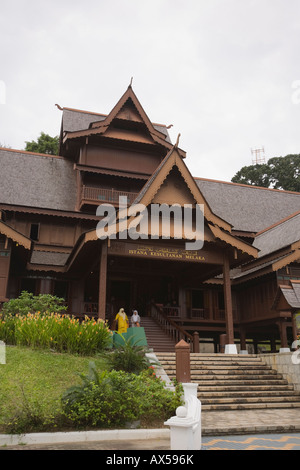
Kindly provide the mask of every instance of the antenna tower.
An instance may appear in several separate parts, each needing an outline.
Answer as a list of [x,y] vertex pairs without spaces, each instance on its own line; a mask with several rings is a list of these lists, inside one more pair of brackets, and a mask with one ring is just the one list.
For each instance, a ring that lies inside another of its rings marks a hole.
[[252,164],[260,164],[265,163],[265,158],[264,147],[260,147],[262,148],[257,148],[251,149],[251,152],[253,156],[252,160]]

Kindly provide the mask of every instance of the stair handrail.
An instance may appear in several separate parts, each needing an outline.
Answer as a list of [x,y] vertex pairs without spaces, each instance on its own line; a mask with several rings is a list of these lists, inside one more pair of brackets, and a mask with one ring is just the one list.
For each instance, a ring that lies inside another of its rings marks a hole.
[[156,321],[163,330],[169,336],[177,342],[183,339],[185,341],[190,344],[191,350],[195,349],[194,348],[193,340],[194,340],[193,336],[185,330],[179,325],[165,314],[162,309],[157,303],[151,302],[150,307],[150,316]]

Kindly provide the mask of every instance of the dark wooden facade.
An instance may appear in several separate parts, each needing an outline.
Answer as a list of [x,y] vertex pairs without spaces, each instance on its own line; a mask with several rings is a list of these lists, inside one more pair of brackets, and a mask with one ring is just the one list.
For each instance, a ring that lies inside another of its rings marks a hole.
[[[300,281],[300,194],[255,188],[192,177],[185,162],[186,152],[171,143],[166,125],[152,124],[130,86],[109,114],[104,115],[63,108],[59,157],[0,149],[0,158],[3,182],[0,193],[0,303],[17,296],[23,289],[37,293],[51,293],[66,299],[69,313],[78,316],[88,314],[111,320],[121,306],[129,313],[135,307],[143,315],[159,315],[189,336],[198,331],[201,342],[212,341],[216,352],[219,348],[226,333],[225,344],[237,343],[243,351],[250,340],[255,350],[258,343],[266,342],[274,350],[280,346],[286,349],[296,337],[295,315],[300,309],[300,301],[292,303],[285,294],[292,281]],[[175,222],[171,218],[171,238],[165,241],[160,225],[157,239],[151,239],[149,231],[136,240],[122,238],[119,224],[113,237],[99,241],[96,229],[98,221],[96,210],[100,204],[108,203],[118,209],[119,196],[126,196],[129,206],[134,202],[149,208],[153,204],[204,205],[204,248],[193,252],[185,249],[185,240],[175,238]],[[278,205],[276,212],[271,210],[272,202]],[[12,168],[18,166],[20,170],[16,175]]]

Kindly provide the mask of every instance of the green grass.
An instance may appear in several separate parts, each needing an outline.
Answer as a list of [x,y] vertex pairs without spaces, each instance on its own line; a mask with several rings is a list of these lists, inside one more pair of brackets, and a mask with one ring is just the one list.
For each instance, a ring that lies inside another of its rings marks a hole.
[[40,407],[45,416],[55,416],[60,413],[60,399],[63,392],[72,385],[81,383],[77,373],[86,373],[88,370],[88,365],[91,360],[95,362],[96,366],[99,371],[104,370],[109,368],[109,364],[105,354],[91,357],[86,357],[67,354],[63,354],[41,350],[35,350],[23,347],[6,346],[6,364],[0,364],[0,432],[6,432],[6,423],[24,407],[24,403],[28,402],[31,407]]

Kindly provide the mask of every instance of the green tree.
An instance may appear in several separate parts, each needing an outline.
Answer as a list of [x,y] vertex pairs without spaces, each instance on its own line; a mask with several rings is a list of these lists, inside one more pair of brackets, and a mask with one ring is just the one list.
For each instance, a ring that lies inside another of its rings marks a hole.
[[300,192],[300,154],[293,154],[283,157],[274,157],[268,160],[267,164],[259,164],[242,167],[234,176],[231,181],[237,183],[245,184],[264,187],[271,187],[276,189],[280,189]]
[[268,164],[270,168],[270,180],[271,186],[277,189],[281,189],[300,192],[300,154],[295,155],[291,154],[284,157],[275,157],[268,160]]
[[53,155],[58,155],[59,142],[59,138],[58,136],[54,137],[49,136],[51,135],[46,134],[42,131],[40,135],[37,140],[38,141],[25,141],[26,147],[25,146],[25,151],[27,151],[37,153],[41,153]]
[[257,186],[266,187],[270,187],[269,166],[266,164],[254,164],[256,165],[245,166],[240,169],[234,176],[231,181],[237,183]]

